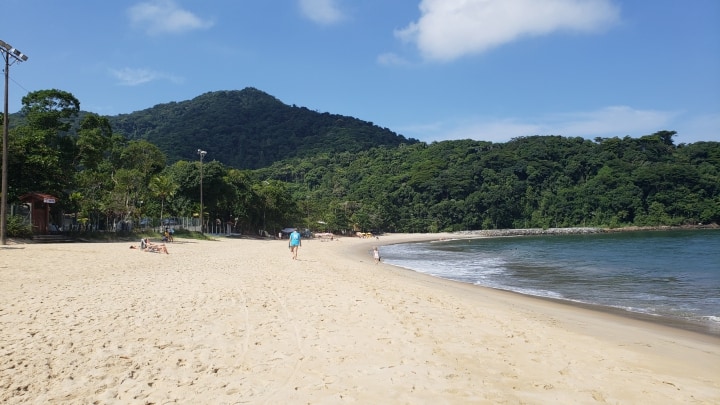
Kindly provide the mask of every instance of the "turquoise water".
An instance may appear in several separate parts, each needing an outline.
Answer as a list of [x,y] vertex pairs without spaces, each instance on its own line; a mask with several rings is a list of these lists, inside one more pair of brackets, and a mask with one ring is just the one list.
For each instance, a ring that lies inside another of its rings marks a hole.
[[623,309],[627,311],[681,320],[700,325],[713,333],[720,333],[720,230],[715,230],[625,232],[604,234],[551,236],[532,236],[483,238],[393,245],[380,247],[383,260],[388,263],[443,278],[532,295]]

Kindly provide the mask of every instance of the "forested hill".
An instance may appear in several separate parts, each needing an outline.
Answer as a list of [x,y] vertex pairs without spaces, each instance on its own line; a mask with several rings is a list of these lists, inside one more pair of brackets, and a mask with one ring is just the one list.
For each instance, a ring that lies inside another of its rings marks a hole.
[[277,161],[290,158],[314,156],[320,153],[357,152],[380,146],[394,146],[417,143],[416,139],[408,139],[389,130],[356,118],[326,113],[319,113],[304,107],[286,105],[276,98],[255,88],[246,88],[242,90],[209,92],[188,101],[160,104],[148,109],[116,116],[108,117],[114,131],[132,140],[144,139],[158,146],[166,155],[169,163],[180,160],[195,160],[197,149],[208,151],[208,158],[236,168],[254,169],[268,166]]
[[303,201],[302,215],[321,219],[335,229],[336,224],[355,223],[362,229],[376,229],[397,232],[416,232],[592,226],[608,227],[674,225],[720,223],[720,141],[673,145],[674,131],[661,131],[641,138],[598,138],[594,141],[578,137],[546,136],[522,137],[500,144],[482,141],[456,140],[394,148],[376,148],[356,154],[319,155],[312,158],[276,164],[256,171],[259,178],[287,181],[297,185],[296,200]]

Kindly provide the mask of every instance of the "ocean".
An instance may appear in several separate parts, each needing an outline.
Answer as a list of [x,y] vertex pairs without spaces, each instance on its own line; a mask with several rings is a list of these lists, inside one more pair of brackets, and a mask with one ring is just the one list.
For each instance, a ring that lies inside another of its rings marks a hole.
[[438,277],[530,295],[608,307],[655,317],[659,321],[668,320],[712,334],[720,334],[720,230],[669,230],[665,231],[641,231],[568,235],[521,236],[462,239],[381,246],[380,252],[384,262]]

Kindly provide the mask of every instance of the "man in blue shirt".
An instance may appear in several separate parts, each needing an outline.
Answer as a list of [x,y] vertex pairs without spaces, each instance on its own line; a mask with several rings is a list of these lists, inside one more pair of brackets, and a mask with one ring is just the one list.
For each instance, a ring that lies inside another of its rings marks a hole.
[[289,246],[291,254],[291,256],[293,260],[297,260],[297,256],[298,250],[301,245],[301,237],[300,233],[296,230],[295,230],[290,234],[289,239]]

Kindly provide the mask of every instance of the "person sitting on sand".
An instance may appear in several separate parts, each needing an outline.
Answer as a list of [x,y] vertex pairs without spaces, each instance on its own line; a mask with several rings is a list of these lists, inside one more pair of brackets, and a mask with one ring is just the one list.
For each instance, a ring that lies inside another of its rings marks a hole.
[[[142,238],[140,246],[143,251],[149,252],[162,253],[169,254],[169,253],[165,244],[161,244],[153,243],[147,238]],[[131,248],[135,248],[132,245]]]

